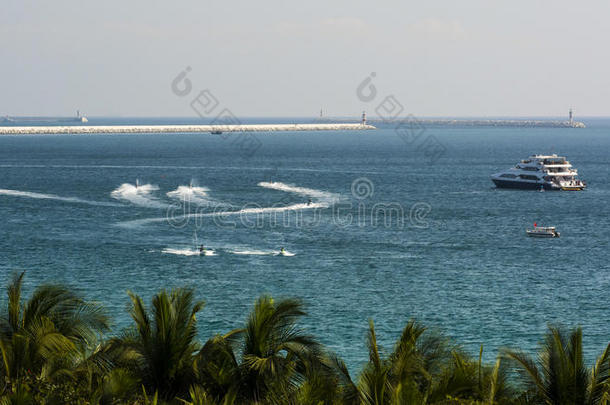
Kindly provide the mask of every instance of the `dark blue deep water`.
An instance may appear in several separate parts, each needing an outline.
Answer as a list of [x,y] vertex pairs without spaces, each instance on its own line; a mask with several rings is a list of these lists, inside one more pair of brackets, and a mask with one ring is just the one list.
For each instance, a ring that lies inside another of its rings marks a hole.
[[[534,351],[548,323],[583,326],[586,353],[592,358],[610,341],[608,244],[610,240],[610,120],[590,119],[586,129],[518,128],[428,128],[408,139],[397,136],[390,126],[367,132],[257,134],[261,148],[244,150],[243,140],[225,134],[21,136],[0,136],[0,282],[4,284],[13,272],[27,270],[27,290],[43,282],[64,282],[108,307],[117,329],[129,325],[127,289],[143,295],[147,301],[160,288],[191,286],[207,304],[200,316],[201,339],[241,326],[255,299],[262,294],[303,299],[309,313],[303,326],[344,358],[354,371],[366,360],[365,336],[368,318],[374,319],[382,343],[388,348],[412,316],[456,339],[473,354],[482,343],[490,360],[502,346],[515,346]],[[495,189],[489,175],[507,168],[533,153],[556,153],[567,156],[590,187],[584,192],[542,192]],[[526,238],[525,229],[534,223],[557,226],[563,237],[549,241]],[[195,237],[215,252],[215,256],[193,256]],[[176,122],[172,120],[105,120],[96,123]],[[440,143],[443,156],[431,157],[424,145]],[[275,256],[281,246],[295,256]],[[180,217],[182,209],[200,216]],[[225,214],[245,209],[245,214]]]

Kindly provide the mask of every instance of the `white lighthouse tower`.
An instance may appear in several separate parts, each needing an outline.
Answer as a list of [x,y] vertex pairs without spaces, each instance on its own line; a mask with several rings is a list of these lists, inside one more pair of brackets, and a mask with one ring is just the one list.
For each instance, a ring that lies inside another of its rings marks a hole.
[[572,108],[570,108],[569,113],[569,122],[570,126],[573,126],[574,122],[573,117],[573,112]]
[[367,112],[363,111],[362,116],[362,122],[361,122],[363,126],[366,125],[366,113]]

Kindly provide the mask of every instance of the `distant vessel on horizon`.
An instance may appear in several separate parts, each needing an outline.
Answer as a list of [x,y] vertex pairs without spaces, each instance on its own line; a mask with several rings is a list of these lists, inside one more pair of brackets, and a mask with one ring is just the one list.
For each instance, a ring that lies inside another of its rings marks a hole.
[[23,122],[34,123],[49,123],[68,122],[72,122],[87,123],[88,121],[87,117],[82,114],[78,109],[75,117],[27,117],[7,116],[3,117],[2,122],[10,122],[19,123]]
[[578,173],[564,156],[552,155],[533,155],[526,159],[522,160],[514,167],[492,175],[491,178],[495,185],[499,188],[532,189],[539,190],[555,190],[578,191],[582,190],[586,188],[586,183],[577,178]]
[[84,123],[88,122],[88,120],[84,115],[83,116],[79,110],[77,110],[76,119],[74,119],[78,122],[80,122]]

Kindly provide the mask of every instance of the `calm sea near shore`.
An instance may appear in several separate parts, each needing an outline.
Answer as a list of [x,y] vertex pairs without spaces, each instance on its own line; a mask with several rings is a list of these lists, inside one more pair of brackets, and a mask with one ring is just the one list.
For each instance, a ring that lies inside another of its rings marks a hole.
[[[413,317],[455,338],[474,354],[482,343],[490,360],[500,347],[512,345],[534,351],[548,323],[583,326],[586,352],[590,359],[610,341],[607,294],[610,283],[608,257],[610,229],[610,119],[584,119],[587,129],[527,128],[427,128],[417,137],[398,136],[391,125],[373,131],[255,134],[261,146],[244,152],[237,134],[218,136],[204,134],[0,136],[0,281],[4,284],[12,272],[27,270],[27,289],[44,282],[65,282],[107,306],[118,329],[129,324],[126,290],[132,290],[148,298],[162,287],[190,286],[208,303],[199,318],[201,339],[239,327],[259,294],[303,298],[310,313],[303,325],[345,359],[355,372],[366,359],[365,334],[369,317],[375,320],[381,342],[389,348],[408,319]],[[584,192],[539,192],[495,189],[488,176],[511,166],[534,152],[566,155],[590,187]],[[534,223],[557,226],[563,237],[552,240],[528,239],[524,230]],[[156,124],[193,123],[172,119],[90,119],[91,124]],[[194,236],[214,252],[214,256],[194,256]],[[425,142],[440,144],[441,156],[426,154]],[[380,207],[388,207],[405,222],[380,216]],[[281,246],[294,256],[275,256]],[[183,218],[184,209],[199,216]],[[277,121],[258,119],[243,122],[261,123]]]

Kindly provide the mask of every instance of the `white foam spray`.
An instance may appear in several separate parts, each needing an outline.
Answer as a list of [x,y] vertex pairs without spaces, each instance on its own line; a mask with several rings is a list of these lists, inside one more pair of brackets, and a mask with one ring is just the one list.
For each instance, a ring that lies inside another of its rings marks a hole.
[[188,186],[179,186],[176,190],[168,192],[167,195],[168,197],[180,200],[182,202],[186,202],[195,204],[200,205],[211,205],[214,201],[208,197],[209,188],[201,187],[190,185]]
[[[314,209],[327,208],[341,199],[340,195],[328,192],[289,185],[277,182],[262,182],[257,185],[262,187],[295,193],[308,197],[316,198],[316,202],[299,203],[285,206],[273,207],[246,207],[239,210],[229,211],[218,211],[206,213],[197,213],[187,214],[171,218],[175,220],[220,216],[244,216],[254,214],[273,214],[288,211],[296,211]],[[135,227],[153,223],[158,223],[168,221],[168,217],[160,217],[156,218],[147,218],[121,222],[117,225],[125,227]]]
[[140,185],[136,181],[136,185],[125,183],[120,186],[115,190],[111,192],[111,196],[116,199],[129,202],[136,205],[151,208],[167,208],[168,205],[158,201],[150,195],[153,191],[157,191],[158,187],[150,184]]

